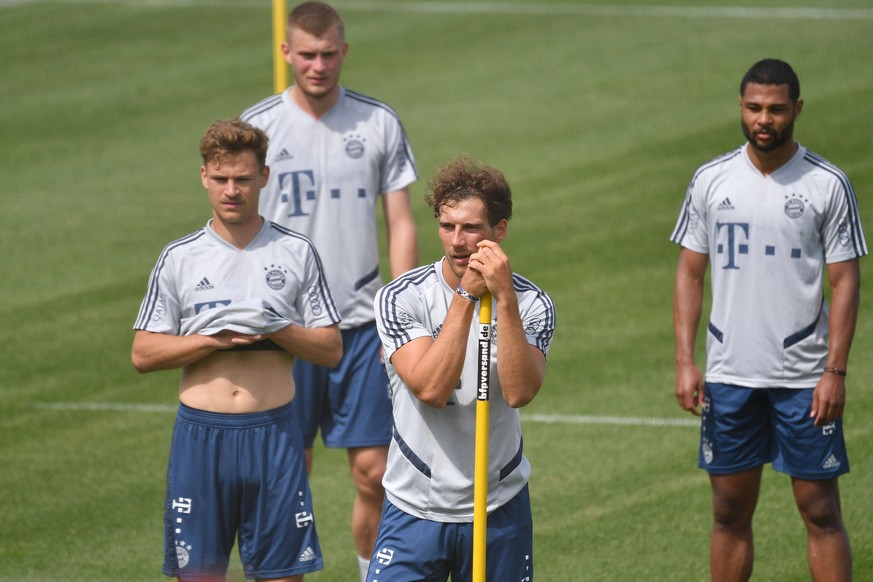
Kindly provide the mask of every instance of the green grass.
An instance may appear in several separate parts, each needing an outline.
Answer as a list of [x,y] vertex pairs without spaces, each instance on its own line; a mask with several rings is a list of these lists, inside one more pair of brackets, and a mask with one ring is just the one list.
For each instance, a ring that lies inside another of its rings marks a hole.
[[[736,95],[741,74],[756,59],[772,55],[790,60],[800,75],[806,106],[796,129],[799,141],[841,166],[854,182],[868,236],[873,238],[873,167],[871,155],[873,20],[866,0],[776,2],[783,8],[856,9],[852,18],[819,19],[771,12],[755,17],[664,15],[657,7],[725,6],[714,0],[625,0],[605,14],[578,2],[341,2],[351,48],[342,79],[347,86],[385,100],[399,112],[412,141],[422,179],[412,187],[423,262],[440,256],[434,223],[421,199],[434,166],[465,152],[502,168],[514,189],[516,210],[506,245],[514,267],[549,291],[557,304],[558,324],[544,390],[524,413],[686,419],[673,399],[671,292],[677,249],[667,241],[687,182],[698,165],[742,143]],[[197,141],[211,120],[232,116],[272,91],[268,1],[133,2],[75,1],[17,3],[0,1],[0,174],[2,178],[0,323],[0,580],[160,580],[164,475],[178,372],[137,375],[128,362],[133,323],[150,269],[164,244],[204,224],[209,209],[198,179]],[[526,448],[531,462],[538,580],[705,580],[708,576],[709,486],[697,466],[694,427],[524,422]],[[865,290],[851,365],[846,431],[853,467],[840,483],[858,580],[873,579],[873,499],[867,494],[873,474],[873,392],[871,299]],[[807,580],[804,537],[786,477],[767,470],[756,520],[756,580]],[[324,582],[355,580],[356,567],[348,522],[353,491],[344,453],[318,448],[312,484],[327,569],[306,578]],[[114,403],[164,406],[151,412],[52,409],[61,403]],[[864,285],[872,279],[871,261],[862,260]],[[237,559],[230,578],[242,579]],[[470,14],[470,5],[493,10]]]

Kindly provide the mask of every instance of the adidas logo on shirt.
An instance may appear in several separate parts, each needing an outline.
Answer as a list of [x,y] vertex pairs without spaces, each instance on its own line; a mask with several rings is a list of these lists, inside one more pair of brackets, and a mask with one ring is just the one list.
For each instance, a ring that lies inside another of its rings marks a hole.
[[196,292],[201,291],[210,290],[214,288],[210,282],[209,282],[208,278],[205,277],[195,286],[194,291]]
[[719,205],[716,209],[720,211],[725,210],[733,210],[734,208],[729,198],[725,198]]
[[841,464],[832,453],[826,461],[822,466],[823,469],[835,469],[839,468]]
[[276,156],[275,159],[276,162],[289,160],[294,158],[293,157],[287,150],[283,148]]
[[300,556],[299,559],[300,562],[304,562],[311,561],[317,559],[317,556],[311,546],[308,546]]

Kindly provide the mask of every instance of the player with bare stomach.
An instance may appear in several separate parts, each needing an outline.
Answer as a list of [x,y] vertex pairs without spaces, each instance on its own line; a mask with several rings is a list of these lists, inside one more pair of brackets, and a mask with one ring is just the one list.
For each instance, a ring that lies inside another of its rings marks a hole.
[[343,354],[339,312],[332,299],[316,249],[307,238],[264,219],[258,212],[259,193],[270,175],[265,162],[268,140],[265,133],[239,120],[213,122],[201,141],[201,180],[208,193],[213,215],[205,227],[167,245],[155,265],[135,326],[131,363],[140,372],[180,368],[179,409],[171,443],[167,474],[164,574],[182,579],[224,580],[235,537],[247,578],[300,582],[304,574],[322,569],[322,558],[314,523],[301,431],[290,404],[296,395],[292,372],[295,357],[329,367],[337,364]]

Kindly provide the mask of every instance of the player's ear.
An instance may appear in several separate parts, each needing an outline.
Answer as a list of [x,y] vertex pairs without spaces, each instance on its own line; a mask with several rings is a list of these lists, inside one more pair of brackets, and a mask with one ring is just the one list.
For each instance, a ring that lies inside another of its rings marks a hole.
[[508,227],[508,221],[505,219],[501,219],[494,227],[494,241],[498,243],[502,242],[505,238],[507,233]]
[[267,165],[263,165],[261,172],[261,179],[260,188],[265,188],[269,179],[270,171],[270,167]]
[[795,104],[795,118],[799,116],[802,110],[804,102],[802,99],[798,99],[796,103]]
[[201,165],[200,169],[201,173],[201,180],[203,187],[208,189],[208,181],[207,170],[205,165]]

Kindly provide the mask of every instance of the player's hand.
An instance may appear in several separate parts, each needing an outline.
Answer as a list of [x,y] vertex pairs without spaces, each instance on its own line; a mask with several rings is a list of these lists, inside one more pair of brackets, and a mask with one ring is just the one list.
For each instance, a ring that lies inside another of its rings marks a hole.
[[821,426],[833,422],[842,417],[845,405],[845,376],[825,372],[814,389],[810,417],[814,419],[814,426]]
[[702,404],[704,388],[703,376],[695,365],[689,366],[677,367],[676,376],[675,392],[678,404],[681,408],[699,416],[701,415],[700,408]]
[[225,330],[211,336],[218,344],[216,349],[221,350],[228,349],[242,345],[249,345],[264,339],[264,335],[260,334],[254,335],[248,335],[233,331]]
[[477,262],[477,266],[474,266],[474,257],[479,253],[473,253],[468,262],[468,266],[463,275],[460,282],[461,287],[474,297],[481,298],[488,290],[486,282],[480,270],[482,264]]
[[[468,271],[472,270],[480,275],[484,281],[485,287],[497,301],[508,293],[514,293],[512,281],[512,269],[507,256],[496,242],[488,240],[478,242],[479,251],[471,255]],[[484,293],[484,289],[481,293],[475,295],[480,296]]]

